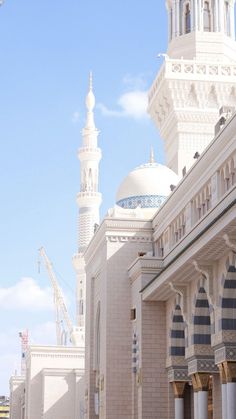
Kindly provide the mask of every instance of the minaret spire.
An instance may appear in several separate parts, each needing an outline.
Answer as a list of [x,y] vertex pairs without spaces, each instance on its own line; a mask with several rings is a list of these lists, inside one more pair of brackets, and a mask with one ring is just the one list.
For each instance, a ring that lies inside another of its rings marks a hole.
[[149,162],[150,164],[154,164],[155,162],[154,149],[152,145],[151,147],[150,154],[150,158]]
[[99,170],[99,164],[101,157],[101,151],[98,147],[98,138],[99,132],[96,127],[94,119],[95,97],[93,91],[93,85],[92,72],[89,73],[89,86],[88,93],[86,97],[86,102],[87,114],[85,126],[82,131],[82,146],[78,151],[78,157],[80,161],[80,191],[77,196],[77,202],[79,209],[79,225],[78,248],[78,252],[73,259],[74,264],[77,274],[77,322],[79,326],[82,344],[84,338],[85,316],[85,293],[86,287],[85,283],[86,277],[85,272],[84,253],[88,245],[94,234],[95,228],[99,223],[99,209],[102,201],[102,197],[98,190]]

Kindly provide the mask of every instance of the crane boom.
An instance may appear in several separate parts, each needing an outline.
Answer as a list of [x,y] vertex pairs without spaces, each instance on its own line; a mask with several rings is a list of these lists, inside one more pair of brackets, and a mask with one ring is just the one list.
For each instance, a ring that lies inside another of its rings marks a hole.
[[70,335],[71,341],[74,346],[78,346],[77,341],[76,331],[72,323],[67,310],[62,293],[60,288],[55,274],[53,268],[52,264],[46,253],[45,249],[42,246],[39,250],[40,255],[43,259],[50,279],[54,294],[54,301],[56,312],[56,324],[57,342],[58,346],[62,344],[62,337],[61,324],[59,316],[59,311],[61,310],[64,319],[68,330]]

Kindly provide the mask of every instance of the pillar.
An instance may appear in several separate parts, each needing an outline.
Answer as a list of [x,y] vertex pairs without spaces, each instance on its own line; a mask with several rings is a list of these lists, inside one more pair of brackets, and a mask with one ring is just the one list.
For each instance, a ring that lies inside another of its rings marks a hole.
[[204,390],[206,391],[199,391],[198,394],[198,412],[199,418],[204,419],[208,419],[208,391]]
[[184,393],[186,382],[172,382],[173,386],[175,398],[175,419],[184,419]]
[[219,30],[219,17],[218,4],[218,0],[215,1],[214,17],[214,31],[218,32]]
[[223,364],[218,365],[221,381],[221,386],[222,404],[222,419],[227,419],[227,385],[226,376]]
[[224,362],[223,365],[227,383],[227,419],[236,419],[236,362]]
[[194,419],[208,419],[208,392],[209,378],[209,374],[205,373],[195,373],[192,377],[192,379],[194,391],[197,395],[198,396],[194,396]]
[[194,419],[198,419],[198,391],[194,391]]
[[224,23],[224,18],[225,14],[224,7],[224,2],[222,1],[223,2],[219,2],[219,28],[220,32],[224,33],[225,32]]
[[176,36],[178,37],[180,34],[180,21],[179,6],[179,0],[177,0],[176,5]]

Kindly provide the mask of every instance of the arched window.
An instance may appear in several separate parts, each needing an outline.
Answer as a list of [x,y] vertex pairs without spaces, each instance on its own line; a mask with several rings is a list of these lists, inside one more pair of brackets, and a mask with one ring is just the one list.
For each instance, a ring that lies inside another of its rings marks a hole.
[[190,7],[189,3],[186,4],[185,15],[185,33],[189,33],[191,30],[191,16]]
[[211,31],[211,15],[209,3],[210,2],[206,1],[204,2],[203,17],[203,21],[204,31]]
[[229,2],[227,1],[225,1],[225,32],[229,37],[230,35],[230,9]]
[[95,330],[95,367],[96,371],[99,371],[100,369],[100,303],[99,301],[98,305],[96,317]]

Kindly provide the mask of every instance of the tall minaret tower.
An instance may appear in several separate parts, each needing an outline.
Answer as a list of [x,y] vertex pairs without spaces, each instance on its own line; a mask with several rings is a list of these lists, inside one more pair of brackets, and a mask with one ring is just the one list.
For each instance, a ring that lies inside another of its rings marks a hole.
[[79,226],[78,253],[74,256],[73,261],[77,276],[77,324],[79,328],[79,338],[80,346],[84,346],[85,330],[85,314],[86,282],[85,270],[84,253],[90,241],[99,222],[99,210],[102,200],[101,193],[98,192],[99,164],[101,157],[101,151],[97,144],[99,132],[95,125],[93,112],[95,105],[95,99],[93,91],[92,76],[90,72],[89,83],[89,91],[86,98],[87,116],[85,128],[82,131],[82,146],[78,151],[78,157],[80,161],[80,191],[77,196],[77,203],[79,207]]
[[201,153],[214,137],[214,128],[219,116],[219,109],[223,106],[236,106],[236,52],[234,10],[235,0],[168,0],[166,3],[169,21],[169,41],[167,54],[164,54],[164,62],[149,92],[149,113],[157,126],[164,141],[167,165],[181,175],[183,168],[189,169],[193,162],[193,157],[196,152]]

